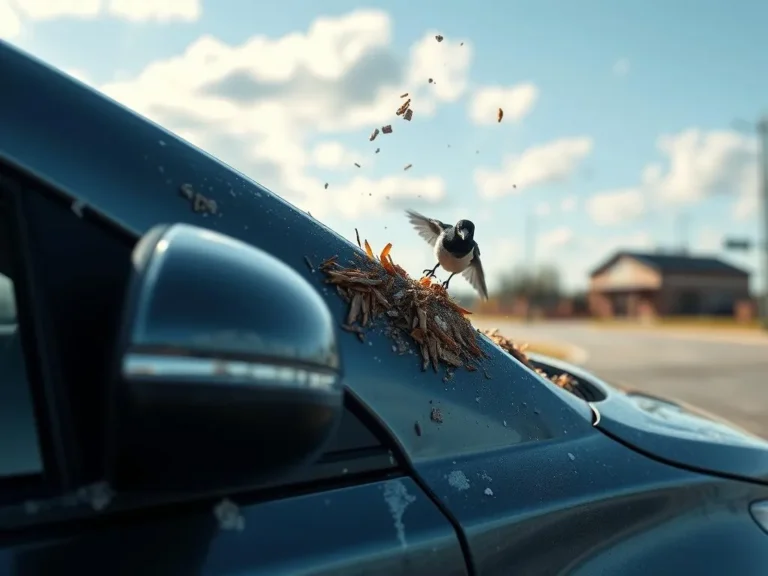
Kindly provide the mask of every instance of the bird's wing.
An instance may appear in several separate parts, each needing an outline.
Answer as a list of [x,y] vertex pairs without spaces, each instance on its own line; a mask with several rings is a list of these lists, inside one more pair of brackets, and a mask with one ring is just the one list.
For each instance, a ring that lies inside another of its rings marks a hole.
[[481,260],[479,247],[476,245],[474,249],[474,256],[469,266],[462,274],[465,278],[481,296],[484,300],[488,300],[488,294],[484,272]]
[[413,226],[418,232],[420,236],[426,240],[430,245],[434,246],[441,233],[451,226],[435,219],[428,218],[417,212],[410,210],[406,210],[409,220]]

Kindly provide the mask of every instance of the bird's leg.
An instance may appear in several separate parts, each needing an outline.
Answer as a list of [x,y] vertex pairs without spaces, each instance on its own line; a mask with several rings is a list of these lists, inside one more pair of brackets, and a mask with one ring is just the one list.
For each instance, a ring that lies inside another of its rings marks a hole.
[[439,261],[432,269],[426,269],[422,272],[427,278],[436,276],[435,275],[436,271],[440,264],[439,265]]
[[442,283],[442,288],[446,290],[448,289],[449,283],[455,274],[456,273],[452,273],[446,281]]

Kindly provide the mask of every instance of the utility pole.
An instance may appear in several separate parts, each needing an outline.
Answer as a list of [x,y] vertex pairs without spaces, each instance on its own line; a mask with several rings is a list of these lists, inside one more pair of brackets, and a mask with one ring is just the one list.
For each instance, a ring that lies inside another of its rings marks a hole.
[[763,259],[763,275],[764,281],[763,292],[759,308],[760,308],[761,323],[764,329],[768,330],[768,117],[764,116],[757,124],[757,130],[760,142],[759,159],[758,163],[759,167],[759,175],[760,197],[762,212],[762,238],[759,247],[762,251]]

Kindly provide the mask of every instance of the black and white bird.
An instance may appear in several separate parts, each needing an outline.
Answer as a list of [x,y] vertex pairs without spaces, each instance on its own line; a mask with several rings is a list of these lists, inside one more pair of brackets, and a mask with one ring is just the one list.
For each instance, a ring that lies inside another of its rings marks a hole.
[[437,262],[434,268],[424,270],[424,274],[432,278],[439,266],[450,273],[450,277],[443,283],[443,287],[447,289],[450,281],[455,274],[461,273],[464,277],[486,301],[488,296],[485,278],[478,245],[474,239],[475,226],[471,221],[463,219],[458,221],[454,227],[435,219],[429,218],[415,211],[406,210],[409,220],[421,237],[434,247],[434,252]]

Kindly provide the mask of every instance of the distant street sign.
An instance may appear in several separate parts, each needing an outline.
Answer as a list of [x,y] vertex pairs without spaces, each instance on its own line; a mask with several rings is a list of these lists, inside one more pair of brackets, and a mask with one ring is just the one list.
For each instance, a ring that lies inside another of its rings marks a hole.
[[740,239],[726,238],[724,241],[724,247],[726,250],[743,251],[749,251],[753,246],[752,241],[748,239]]

